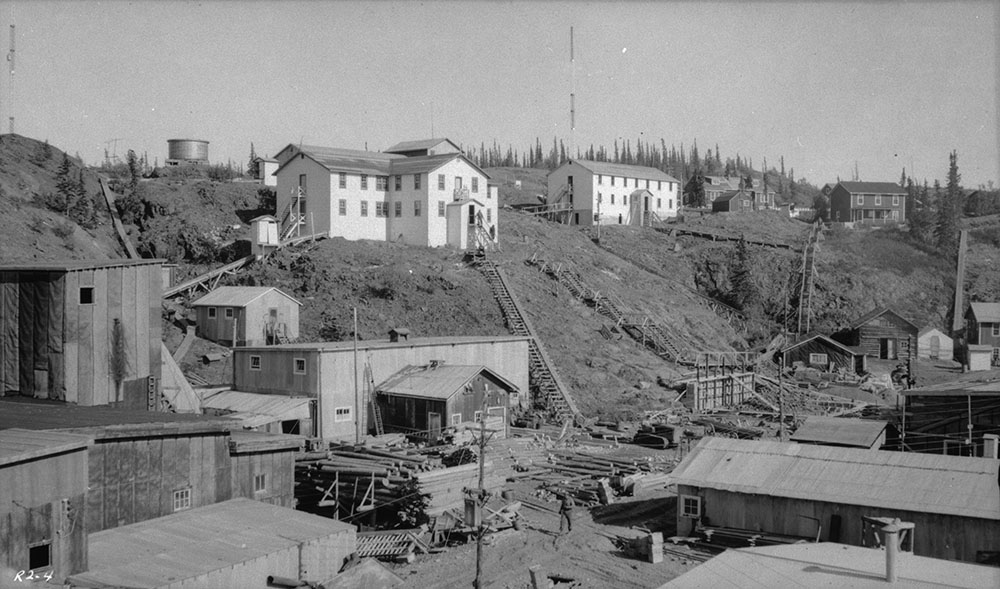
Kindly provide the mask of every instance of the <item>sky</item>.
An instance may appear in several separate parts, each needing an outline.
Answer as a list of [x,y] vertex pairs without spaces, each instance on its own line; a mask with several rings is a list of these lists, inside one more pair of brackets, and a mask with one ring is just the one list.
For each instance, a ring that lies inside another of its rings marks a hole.
[[[7,1],[0,2],[0,17],[16,25],[15,77],[0,71],[0,122],[15,116],[15,132],[48,142],[97,165],[107,149],[122,156],[128,148],[163,163],[169,138],[207,139],[212,163],[246,163],[252,142],[258,155],[273,155],[289,142],[378,151],[401,141],[444,136],[468,148],[495,142],[522,151],[540,139],[546,153],[555,138],[582,149],[631,140],[716,150],[776,167],[781,156],[796,175],[818,185],[858,175],[865,181],[898,181],[904,167],[919,180],[946,179],[949,153],[955,149],[965,187],[1000,181],[998,97],[1000,2],[993,0],[853,2],[640,2],[232,1]],[[10,26],[1,27],[0,47],[10,47]],[[576,93],[575,129],[570,126],[570,92]],[[570,61],[570,27],[575,41]]]

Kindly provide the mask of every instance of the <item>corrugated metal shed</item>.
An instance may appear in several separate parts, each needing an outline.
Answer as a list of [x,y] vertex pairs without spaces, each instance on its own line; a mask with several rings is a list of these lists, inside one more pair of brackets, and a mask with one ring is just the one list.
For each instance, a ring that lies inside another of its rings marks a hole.
[[970,311],[977,322],[982,323],[982,322],[995,323],[1000,322],[1000,303],[974,302],[970,304]]
[[58,432],[36,431],[21,429],[0,430],[0,466],[67,452],[88,447],[93,441],[91,436]]
[[864,448],[871,448],[877,444],[888,426],[886,421],[849,418],[839,418],[816,416],[809,416],[798,430],[790,437],[793,442],[807,442],[843,446],[850,446]]
[[703,439],[673,473],[672,483],[735,492],[932,513],[1000,520],[999,460],[940,455],[877,451],[791,443],[752,441],[708,437]]
[[216,289],[190,304],[192,307],[203,306],[238,307],[243,307],[271,291],[275,291],[301,307],[302,303],[276,287],[223,286]]
[[91,534],[89,538],[89,571],[71,577],[69,581],[87,586],[157,587],[190,579],[300,545],[304,542],[353,531],[354,526],[335,520],[243,498],[239,498],[146,521]]
[[234,412],[229,418],[239,419],[244,427],[255,427],[277,421],[309,419],[311,415],[309,405],[312,399],[308,397],[292,397],[284,395],[252,393],[229,390],[225,390],[203,398],[201,404],[202,409],[228,410]]
[[485,366],[444,365],[431,368],[408,366],[398,372],[376,388],[377,392],[393,395],[445,400],[450,398],[462,390],[466,384],[481,373],[485,373],[516,391],[517,387]]
[[[727,550],[695,568],[663,585],[659,589],[713,589],[728,588],[753,589],[791,588],[837,588],[876,589],[888,586],[885,579],[886,557],[883,550],[823,542],[734,549]],[[1000,586],[1000,569],[984,566],[900,553],[897,557],[898,587],[945,587],[974,589]]]

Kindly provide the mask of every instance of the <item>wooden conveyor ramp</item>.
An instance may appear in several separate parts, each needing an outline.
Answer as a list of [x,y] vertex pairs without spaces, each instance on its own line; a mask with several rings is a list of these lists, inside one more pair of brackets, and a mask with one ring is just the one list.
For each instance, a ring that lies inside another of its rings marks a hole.
[[803,257],[798,284],[797,333],[802,334],[809,332],[811,320],[811,300],[813,293],[816,274],[815,261],[816,252],[818,248],[818,239],[822,225],[818,222],[812,226],[806,246],[803,251]]

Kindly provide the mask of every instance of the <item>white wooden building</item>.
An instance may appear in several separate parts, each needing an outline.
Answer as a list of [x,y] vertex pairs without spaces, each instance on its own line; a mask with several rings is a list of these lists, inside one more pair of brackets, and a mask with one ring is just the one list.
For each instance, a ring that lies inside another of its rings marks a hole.
[[641,225],[655,220],[676,216],[679,205],[679,181],[662,171],[649,167],[584,160],[570,160],[549,173],[547,179],[548,189],[547,204],[566,203],[572,204],[571,225],[593,225],[599,218],[601,224],[618,224]]
[[276,287],[223,286],[216,289],[190,304],[196,310],[197,318],[196,335],[215,342],[230,345],[272,345],[296,339],[299,334],[299,309],[301,303]]
[[288,145],[276,157],[281,163],[277,171],[277,210],[282,240],[302,235],[321,234],[353,240],[365,239],[400,242],[430,247],[449,246],[463,249],[496,243],[498,233],[498,200],[496,191],[487,186],[488,176],[446,138],[400,143],[384,153],[324,147]]

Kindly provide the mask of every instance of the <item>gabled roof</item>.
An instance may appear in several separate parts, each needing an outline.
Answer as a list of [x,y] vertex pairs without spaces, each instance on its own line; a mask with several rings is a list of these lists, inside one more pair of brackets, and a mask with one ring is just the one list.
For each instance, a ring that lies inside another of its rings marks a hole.
[[652,194],[649,190],[644,188],[640,188],[635,190],[631,192],[629,196],[633,198],[635,198],[639,197],[643,195],[643,193],[647,194],[652,195]]
[[301,153],[332,172],[349,172],[373,175],[389,175],[389,162],[394,159],[406,157],[401,155],[328,147],[289,144],[282,152],[290,148],[293,155],[274,172],[276,174],[295,159],[295,156]]
[[970,304],[969,314],[970,312],[974,320],[979,323],[996,323],[1000,322],[1000,303],[980,302],[974,302]]
[[842,350],[853,355],[859,355],[863,353],[859,351],[834,340],[831,338],[823,334],[815,332],[812,332],[805,335],[800,339],[794,343],[782,349],[782,353],[786,353],[815,339],[819,339],[830,345]]
[[605,162],[600,162],[589,160],[572,160],[563,165],[575,163],[595,174],[599,174],[611,176],[625,177],[654,180],[669,182],[679,183],[679,181],[671,176],[660,170],[651,167]]
[[217,288],[199,299],[191,303],[191,307],[206,306],[244,307],[273,290],[301,307],[302,303],[275,287],[222,286]]
[[429,173],[456,159],[460,159],[469,165],[484,176],[489,180],[490,176],[461,152],[426,156],[415,156],[398,159],[393,160],[390,165],[389,173],[394,175],[401,174]]
[[261,215],[252,219],[251,218],[251,223],[255,221],[272,221],[277,222],[278,220],[275,216],[264,214],[266,215]]
[[932,325],[929,325],[922,328],[918,333],[918,337],[922,337],[932,332],[936,331],[942,336],[950,340],[951,338],[942,330],[937,327]]
[[445,138],[431,138],[427,139],[401,142],[394,145],[385,150],[386,153],[396,153],[430,149],[442,143],[449,143],[457,152],[461,153],[461,148],[449,139]]
[[1000,520],[999,460],[943,455],[864,450],[851,448],[705,437],[672,473],[672,483],[742,493],[853,505],[996,520]]
[[852,194],[862,193],[869,194],[889,194],[906,195],[906,190],[898,184],[891,182],[845,182],[843,181],[838,184]]
[[888,426],[886,421],[851,418],[816,416],[808,416],[802,426],[789,438],[795,442],[809,442],[840,446],[847,446],[865,448],[872,448],[879,439]]
[[889,307],[883,307],[872,310],[858,319],[851,325],[850,329],[856,329],[874,318],[882,315],[886,313],[891,313],[901,320],[907,323],[915,329],[919,329],[917,325]]
[[741,195],[749,197],[750,195],[740,190],[733,190],[724,192],[717,197],[713,202],[727,202]]
[[379,393],[442,400],[446,400],[464,389],[465,385],[483,372],[512,391],[517,391],[517,386],[488,368],[480,365],[439,365],[435,367],[406,366],[375,388]]

